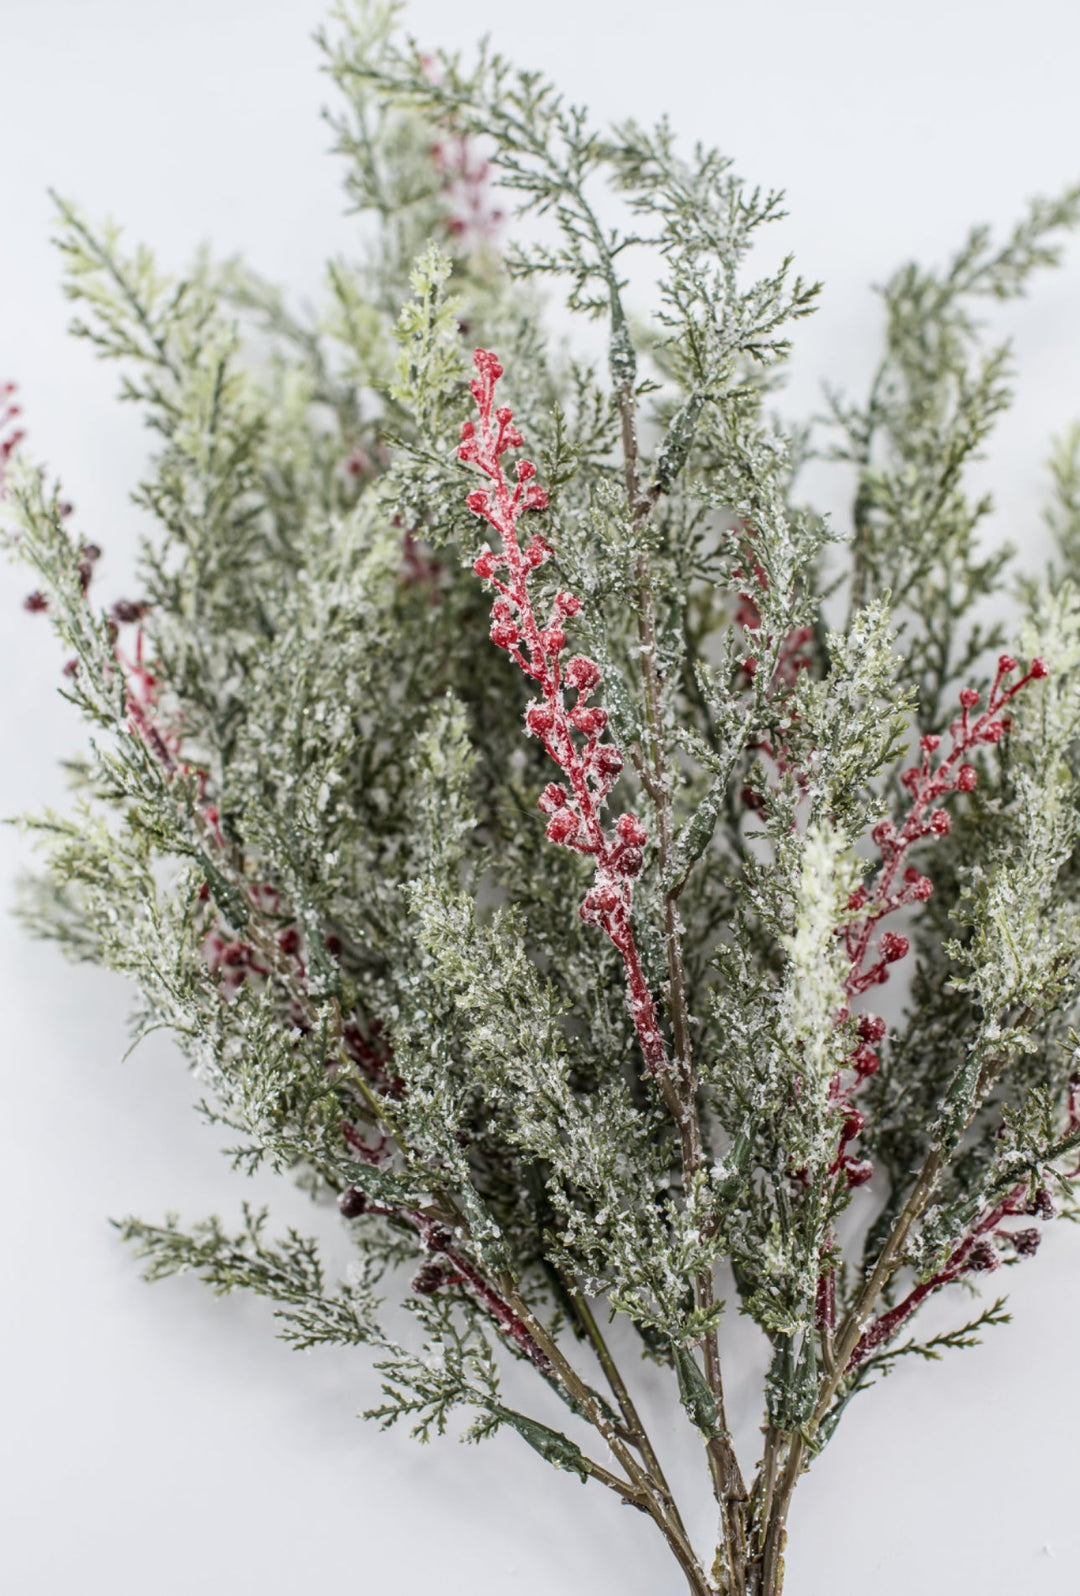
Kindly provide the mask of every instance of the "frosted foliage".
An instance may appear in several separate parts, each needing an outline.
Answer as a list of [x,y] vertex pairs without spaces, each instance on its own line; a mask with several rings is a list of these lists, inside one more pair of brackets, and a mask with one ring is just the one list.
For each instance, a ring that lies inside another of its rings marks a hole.
[[[1080,537],[1077,434],[1053,446],[1048,520],[1057,541],[1052,572],[1026,579],[1014,628],[1008,552],[985,550],[970,469],[1011,394],[1008,351],[985,345],[981,301],[1015,299],[1080,217],[1080,191],[1036,203],[1002,244],[978,228],[940,270],[905,264],[882,289],[884,352],[865,402],[832,393],[825,428],[784,428],[769,407],[791,341],[817,295],[788,262],[762,270],[780,197],[745,186],[726,155],[629,122],[603,134],[544,81],[483,49],[473,62],[429,54],[400,34],[395,6],[341,6],[322,39],[348,196],[370,221],[368,254],[328,264],[325,300],[309,314],[243,264],[201,255],[182,277],[166,277],[148,250],[58,201],[58,238],[77,335],[121,369],[121,394],[144,413],[157,451],[135,493],[148,525],[133,595],[102,594],[97,559],[5,386],[0,414],[0,507],[7,544],[34,574],[27,606],[56,629],[66,696],[85,724],[64,809],[26,821],[44,863],[21,897],[28,928],[134,982],[133,1041],[162,1026],[176,1037],[239,1176],[265,1165],[341,1211],[354,1263],[336,1283],[313,1240],[246,1206],[233,1219],[121,1221],[151,1280],[181,1271],[269,1297],[289,1343],[368,1348],[383,1379],[377,1422],[477,1441],[508,1427],[545,1462],[642,1510],[697,1596],[779,1596],[791,1494],[854,1398],[911,1352],[932,1362],[1006,1318],[1000,1299],[971,1317],[960,1289],[1035,1253],[1045,1221],[1073,1214],[1078,1152]],[[673,1444],[690,1449],[716,1499],[715,1545],[695,1547],[634,1399],[634,1364],[646,1357],[670,1396]],[[728,1424],[721,1333],[731,1312],[748,1315],[767,1342],[761,1457],[738,1457]],[[837,459],[856,485],[850,521],[831,526],[802,497],[808,455]],[[602,328],[607,358],[598,366],[547,334],[545,292]],[[924,1340],[917,1312],[929,1298],[955,1310],[953,1327]],[[887,1024],[875,1001],[897,966],[911,992]],[[658,286],[651,320],[629,293],[644,269]]]

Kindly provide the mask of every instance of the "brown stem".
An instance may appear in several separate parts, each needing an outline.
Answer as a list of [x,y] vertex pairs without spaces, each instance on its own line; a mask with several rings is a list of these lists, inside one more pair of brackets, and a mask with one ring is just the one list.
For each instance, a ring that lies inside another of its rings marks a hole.
[[792,1437],[783,1474],[776,1489],[769,1518],[765,1525],[760,1596],[780,1596],[784,1574],[784,1553],[786,1542],[786,1520],[793,1492],[802,1468],[805,1449],[805,1442],[800,1434]]
[[[697,1106],[688,1003],[676,888],[664,891],[664,935],[668,970],[667,999],[675,1057],[675,1092],[665,1091],[665,1099],[678,1127],[685,1188],[688,1194],[703,1167],[702,1136]],[[657,821],[658,864],[662,881],[668,878],[674,835],[670,779],[664,744],[655,608],[649,558],[644,549],[637,558],[638,597],[637,618],[649,746],[644,764]],[[728,1430],[717,1334],[713,1327],[702,1338],[705,1374],[716,1405],[721,1433],[708,1446],[710,1468],[733,1561],[740,1564],[745,1533],[743,1508],[747,1493]],[[618,390],[624,469],[628,508],[635,531],[641,531],[657,495],[643,490],[637,434],[637,414],[633,380],[627,377]],[[696,1309],[707,1314],[715,1302],[712,1269],[700,1272],[694,1283]],[[613,325],[622,324],[622,310],[613,305]]]
[[[816,1408],[804,1432],[791,1437],[785,1469],[765,1524],[762,1596],[774,1596],[780,1587],[785,1526],[791,1498],[810,1443],[827,1415],[848,1371],[852,1357],[880,1296],[901,1264],[903,1253],[912,1230],[928,1207],[948,1162],[949,1153],[941,1145],[930,1148],[910,1193],[894,1223],[872,1269],[836,1334],[833,1366],[821,1383]],[[1003,1070],[1005,1059],[991,1057],[982,1065],[964,1128],[970,1124]],[[1027,1007],[1020,1016],[1019,1023],[1029,1024],[1035,1012]]]
[[642,1494],[641,1503],[660,1529],[681,1566],[695,1596],[712,1596],[711,1587],[690,1544],[666,1486],[647,1468],[643,1468],[617,1430],[603,1414],[592,1393],[544,1327],[518,1293],[515,1282],[507,1275],[498,1281],[504,1297],[548,1358],[558,1376],[587,1420],[601,1434],[627,1476]]
[[585,1333],[593,1347],[624,1419],[628,1432],[665,1497],[674,1520],[685,1535],[685,1530],[671,1491],[648,1434],[631,1395],[590,1306],[580,1289],[571,1292],[571,1299]]

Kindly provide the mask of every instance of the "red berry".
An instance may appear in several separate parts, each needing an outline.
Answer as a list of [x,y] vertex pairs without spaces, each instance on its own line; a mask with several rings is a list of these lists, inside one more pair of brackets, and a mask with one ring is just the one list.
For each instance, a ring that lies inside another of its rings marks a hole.
[[586,736],[595,736],[604,730],[607,722],[607,712],[598,707],[585,706],[579,702],[570,712],[569,719],[575,728]]
[[411,1289],[415,1292],[422,1295],[434,1295],[447,1281],[447,1275],[442,1265],[434,1260],[430,1260],[423,1263],[411,1283]]
[[543,791],[538,800],[538,806],[543,813],[553,814],[568,803],[568,795],[565,789],[559,784],[549,783]]
[[979,695],[977,691],[968,687],[960,692],[959,699],[961,706],[967,709],[975,708],[979,701]]
[[481,377],[487,380],[492,386],[503,374],[503,368],[495,354],[482,348],[477,348],[474,352],[474,364]]
[[552,705],[542,702],[534,702],[528,707],[525,718],[528,731],[534,735],[542,736],[551,731],[555,722],[555,711]]
[[864,1078],[868,1077],[876,1073],[880,1066],[880,1059],[877,1053],[870,1047],[865,1045],[859,1047],[853,1056],[853,1066],[859,1075]]
[[956,786],[958,790],[965,793],[973,790],[977,781],[977,771],[969,764],[965,764],[960,767],[956,781]]
[[885,1021],[879,1016],[868,1013],[859,1016],[856,1029],[860,1038],[866,1042],[877,1042],[883,1039],[887,1029]]
[[616,778],[623,768],[624,760],[620,751],[611,744],[604,744],[597,747],[594,751],[592,759],[593,766],[600,775],[611,778]]
[[982,1239],[975,1244],[968,1255],[967,1266],[970,1270],[978,1272],[987,1272],[996,1270],[1000,1262],[997,1252],[990,1240]]
[[614,861],[614,866],[620,875],[629,878],[636,877],[641,871],[643,864],[643,855],[640,847],[626,846],[619,852]]
[[998,658],[998,670],[1001,675],[1009,674],[1017,668],[1017,662],[1015,658],[1009,654],[1005,653]]
[[1047,665],[1044,659],[1040,657],[1036,657],[1032,659],[1029,669],[1030,676],[1034,679],[1043,679],[1049,674]]
[[582,693],[589,693],[594,689],[601,679],[602,672],[599,666],[592,660],[580,655],[572,658],[565,667],[564,678],[567,684]]
[[338,1196],[338,1207],[343,1216],[349,1219],[359,1217],[368,1210],[368,1199],[364,1193],[354,1186],[349,1186]]
[[939,808],[932,812],[929,819],[930,828],[935,835],[942,836],[948,835],[951,829],[951,818],[945,810]]
[[578,821],[576,816],[568,806],[559,809],[551,816],[546,829],[546,834],[549,839],[557,844],[566,845],[576,836],[578,829]]
[[618,906],[619,896],[615,888],[608,884],[602,883],[595,886],[587,893],[583,907],[602,914],[608,914]]
[[865,1126],[865,1119],[860,1110],[850,1107],[845,1116],[843,1130],[844,1140],[849,1141],[854,1139],[861,1133]]
[[564,632],[559,628],[555,627],[540,632],[540,643],[545,653],[550,657],[556,657],[565,646],[566,640]]
[[619,835],[624,841],[637,847],[643,847],[647,839],[647,830],[635,816],[629,813],[624,813],[618,820],[616,829]]
[[909,951],[910,945],[908,939],[902,935],[891,932],[886,932],[881,936],[880,949],[881,954],[886,963],[892,963],[904,958]]

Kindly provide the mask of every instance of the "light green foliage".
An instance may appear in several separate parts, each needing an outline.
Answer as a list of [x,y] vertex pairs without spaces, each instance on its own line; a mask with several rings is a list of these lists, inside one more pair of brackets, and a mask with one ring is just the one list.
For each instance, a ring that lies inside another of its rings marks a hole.
[[[1003,595],[1008,554],[986,550],[966,475],[1009,397],[1009,352],[985,345],[978,307],[1018,296],[1080,214],[1080,190],[1035,206],[1001,247],[978,229],[941,272],[907,265],[884,288],[885,350],[865,403],[832,402],[856,485],[851,528],[831,528],[796,496],[807,440],[766,408],[795,325],[815,300],[788,262],[755,277],[752,254],[782,198],[748,189],[716,150],[683,155],[668,125],[598,132],[543,80],[483,50],[472,66],[401,41],[392,5],[343,6],[322,45],[347,109],[334,123],[351,201],[372,225],[367,256],[330,263],[325,304],[307,320],[244,265],[201,258],[177,279],[61,202],[58,237],[78,334],[123,368],[122,394],[144,412],[156,451],[135,494],[147,524],[133,604],[103,613],[57,489],[25,461],[5,478],[7,536],[39,582],[71,670],[63,689],[90,726],[69,811],[27,822],[47,861],[23,899],[29,927],[136,984],[133,1041],[162,1026],[177,1038],[241,1172],[266,1163],[343,1208],[358,1261],[347,1284],[331,1285],[314,1243],[293,1232],[271,1245],[262,1212],[240,1225],[123,1222],[152,1279],[180,1271],[269,1297],[292,1344],[371,1345],[385,1386],[375,1418],[437,1435],[463,1410],[473,1440],[506,1424],[550,1464],[613,1487],[656,1520],[699,1596],[714,1588],[693,1555],[614,1357],[628,1346],[663,1365],[719,1494],[726,1596],[776,1596],[776,1548],[792,1483],[854,1395],[909,1351],[931,1360],[1003,1319],[1000,1304],[928,1342],[898,1339],[906,1315],[854,1362],[857,1335],[920,1281],[931,1284],[995,1204],[1070,1205],[1079,1129],[1070,1105],[1080,987],[1077,816],[1080,707],[1080,477],[1075,429],[1053,455],[1055,576],[1023,587],[1017,654],[1049,665],[1010,705],[1011,732],[971,753],[978,781],[942,798],[952,822],[914,843],[904,863],[933,883],[892,922],[915,944],[909,1004],[857,1084],[858,1014],[847,935],[883,868],[872,828],[907,816],[917,735],[949,732],[959,687],[993,673],[988,653],[1015,624]],[[633,898],[634,937],[668,1042],[670,1069],[644,1073],[621,955],[577,910],[594,879],[590,860],[547,842],[535,799],[557,772],[522,722],[528,683],[489,638],[489,597],[470,565],[485,539],[456,455],[475,345],[499,352],[503,386],[551,504],[533,523],[553,552],[531,581],[539,615],[561,588],[581,598],[568,646],[599,662],[610,734],[627,760],[607,818],[632,810],[650,832]],[[731,1449],[716,1352],[718,1263],[770,1346],[763,1473],[747,1496]],[[470,234],[435,146],[484,152],[503,197],[545,220],[544,242],[497,244],[491,226]],[[571,310],[607,324],[606,373],[547,339],[538,285],[559,282]],[[508,1355],[527,1361],[566,1405],[569,1435],[502,1403],[498,1365]],[[650,258],[660,297],[652,318],[626,304],[629,252]],[[398,1341],[383,1325],[377,1292],[402,1299],[414,1329]],[[874,1183],[857,1191],[853,1160],[873,1160]],[[1007,1226],[989,1244],[1015,1262]]]
[[301,1351],[321,1342],[359,1344],[377,1340],[372,1314],[375,1302],[359,1278],[349,1287],[328,1293],[316,1242],[291,1229],[280,1243],[270,1246],[263,1237],[268,1213],[243,1205],[243,1228],[236,1236],[227,1235],[216,1218],[195,1225],[189,1235],[181,1232],[172,1216],[160,1227],[129,1218],[118,1225],[122,1238],[133,1244],[135,1255],[145,1260],[144,1277],[151,1281],[179,1273],[194,1272],[220,1295],[239,1289],[254,1290],[278,1305],[273,1312],[283,1325],[282,1337]]
[[1080,423],[1076,423],[1055,445],[1050,460],[1053,489],[1053,496],[1046,513],[1046,521],[1056,539],[1066,571],[1075,571],[1080,565]]
[[1080,220],[1080,185],[1053,201],[1036,200],[1004,244],[996,245],[985,227],[976,227],[943,271],[931,271],[909,262],[881,290],[886,314],[886,347],[865,405],[850,404],[831,394],[833,416],[843,436],[835,455],[854,464],[857,480],[853,512],[851,602],[853,610],[876,596],[887,596],[902,618],[906,678],[919,687],[919,729],[939,732],[948,721],[956,689],[987,652],[1005,640],[1000,622],[975,623],[971,611],[999,588],[1009,550],[987,550],[977,534],[992,505],[989,497],[971,498],[964,477],[1011,398],[1011,351],[1007,342],[986,348],[978,315],[981,303],[1010,300],[1026,293],[1032,274],[1061,260],[1060,236]]

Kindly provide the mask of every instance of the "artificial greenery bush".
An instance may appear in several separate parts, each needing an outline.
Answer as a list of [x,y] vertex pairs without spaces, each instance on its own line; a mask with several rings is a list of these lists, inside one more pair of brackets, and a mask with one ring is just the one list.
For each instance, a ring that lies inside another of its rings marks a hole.
[[[123,1221],[150,1279],[181,1271],[270,1297],[289,1341],[370,1346],[384,1380],[383,1425],[404,1419],[423,1440],[463,1411],[473,1440],[508,1425],[554,1467],[607,1487],[655,1521],[696,1596],[777,1596],[791,1494],[855,1395],[907,1353],[933,1359],[1005,1317],[1000,1300],[927,1342],[911,1331],[922,1302],[1034,1253],[1042,1221],[1073,1210],[1080,1137],[1076,1038],[1080,669],[1080,432],[1054,454],[1055,570],[1017,585],[1008,551],[986,552],[967,474],[1010,396],[1009,349],[985,346],[979,306],[1019,295],[1080,217],[1080,189],[1033,207],[1003,244],[977,228],[943,271],[904,266],[884,288],[885,346],[865,403],[833,396],[827,425],[787,434],[769,411],[793,323],[813,310],[815,291],[783,264],[755,280],[750,255],[781,201],[744,185],[715,150],[680,151],[667,125],[597,132],[545,82],[483,52],[472,67],[401,41],[392,6],[342,8],[322,46],[347,108],[335,123],[352,203],[375,220],[366,261],[330,263],[325,309],[309,323],[248,269],[203,258],[178,281],[61,202],[59,238],[78,334],[124,367],[123,390],[157,434],[157,454],[135,497],[149,517],[136,598],[97,602],[94,546],[13,435],[0,449],[6,529],[68,654],[63,689],[90,725],[69,813],[31,821],[49,862],[22,902],[31,929],[135,982],[135,1038],[164,1025],[189,1059],[241,1174],[267,1163],[342,1210],[357,1257],[347,1283],[328,1282],[316,1243],[246,1207],[241,1224]],[[695,1551],[631,1392],[638,1357],[661,1365],[716,1496],[717,1546]],[[725,1419],[725,1312],[747,1314],[770,1344],[761,1459],[747,1473]],[[546,334],[537,281],[545,278],[605,330],[608,361],[600,370]],[[855,480],[850,527],[837,529],[800,501],[800,466],[824,452]],[[518,1358],[566,1404],[565,1430],[508,1406],[499,1387],[504,1359]],[[649,258],[659,294],[651,314],[629,303],[623,261]],[[907,1003],[891,1026],[871,1006],[895,967],[910,973]],[[401,1295],[416,1332],[400,1340],[384,1327],[381,1298]],[[489,183],[538,224],[506,235]]]

